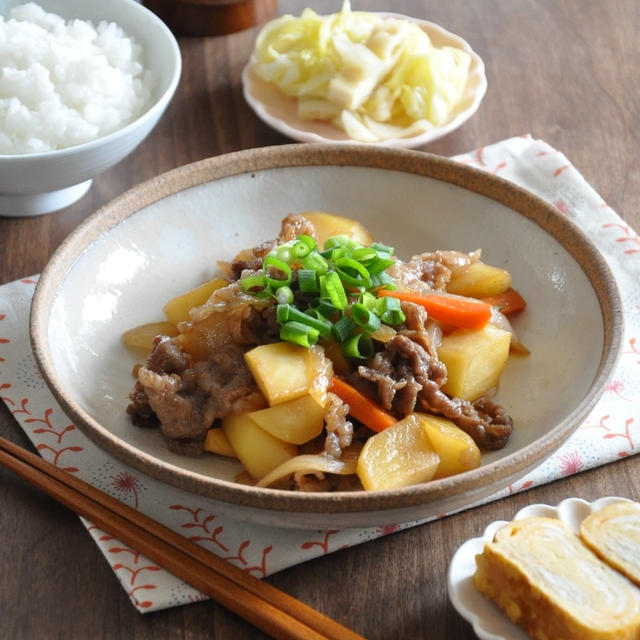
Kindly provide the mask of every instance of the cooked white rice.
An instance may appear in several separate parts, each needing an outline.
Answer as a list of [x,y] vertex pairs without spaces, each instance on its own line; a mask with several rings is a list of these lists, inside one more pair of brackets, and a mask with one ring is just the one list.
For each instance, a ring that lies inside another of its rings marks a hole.
[[12,9],[9,19],[0,18],[0,154],[25,154],[69,147],[100,137],[121,128],[141,115],[150,104],[153,88],[151,73],[143,67],[142,48],[115,23],[101,22],[96,26],[90,22],[77,19],[67,21],[31,2]]

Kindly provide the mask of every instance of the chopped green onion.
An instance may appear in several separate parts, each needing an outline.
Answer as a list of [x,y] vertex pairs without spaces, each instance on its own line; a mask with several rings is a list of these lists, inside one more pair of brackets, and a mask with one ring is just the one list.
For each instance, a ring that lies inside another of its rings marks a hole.
[[291,304],[284,304],[277,307],[277,318],[279,325],[293,321],[297,323],[312,327],[322,335],[328,337],[331,333],[332,323],[322,316],[318,317],[313,316],[301,311]]
[[319,274],[323,274],[329,271],[329,263],[323,256],[316,252],[311,252],[301,260],[303,268],[313,270]]
[[382,297],[375,298],[376,302],[376,310],[379,316],[383,313],[388,310],[401,309],[401,301],[397,298],[390,296],[384,296]]
[[317,246],[316,242],[314,238],[306,234],[299,234],[297,237],[297,241],[301,242],[307,245],[310,251],[316,250]]
[[268,285],[267,279],[264,274],[256,274],[254,275],[249,275],[242,278],[241,282],[241,286],[244,292],[254,294],[264,290]]
[[316,299],[314,307],[319,313],[325,317],[330,319],[341,312],[328,298],[321,297]]
[[396,325],[401,324],[407,319],[401,308],[401,303],[399,299],[388,296],[385,296],[377,299],[377,312],[382,321],[386,324],[391,325]]
[[387,269],[391,266],[397,262],[393,259],[378,256],[370,263],[366,265],[370,275],[381,273]]
[[342,345],[342,350],[345,356],[353,358],[364,359],[372,358],[374,351],[373,342],[369,335],[365,333],[361,333],[353,336],[346,340]]
[[[373,343],[370,334],[378,329],[382,323],[393,325],[400,324],[406,320],[398,299],[390,297],[377,298],[375,293],[382,288],[395,289],[392,279],[385,271],[394,264],[393,248],[379,243],[366,247],[347,235],[338,235],[328,238],[321,252],[312,236],[301,234],[294,240],[279,245],[264,257],[262,271],[243,278],[241,284],[243,291],[260,298],[275,298],[281,339],[305,346],[313,344],[322,336],[332,336],[343,345],[343,351],[348,357],[367,358],[373,356]],[[306,295],[296,301],[297,290]]]
[[305,268],[297,270],[299,288],[302,292],[309,293],[319,292],[319,285],[316,271],[312,269],[303,269]]
[[393,326],[401,324],[405,322],[406,318],[403,310],[393,310],[385,311],[380,317],[385,324]]
[[326,259],[330,262],[334,262],[340,258],[347,257],[348,251],[346,247],[341,246],[337,246],[330,249],[323,251],[320,255]]
[[368,247],[361,247],[354,250],[351,257],[359,262],[364,264],[368,266],[367,263],[378,258],[378,254],[374,248]]
[[395,290],[396,288],[391,277],[386,272],[377,273],[371,274],[371,289],[376,290],[386,288],[386,289]]
[[279,246],[272,252],[267,255],[271,255],[288,264],[292,261],[293,258],[291,245],[287,243]]
[[330,299],[331,303],[339,310],[343,310],[347,307],[348,303],[346,294],[338,273],[332,271],[320,277],[320,285],[321,295]]
[[342,257],[334,260],[336,271],[344,282],[351,287],[360,287],[369,288],[371,284],[369,273],[366,267],[352,258]]
[[292,289],[288,285],[284,285],[276,289],[274,296],[279,304],[289,304],[293,303],[294,299],[294,295]]
[[394,255],[394,248],[376,241],[371,244],[371,248],[375,249],[379,254],[382,253],[389,255]]
[[378,306],[381,299],[372,294],[368,292],[363,292],[360,296],[359,302],[363,305],[368,309],[377,313]]
[[[290,284],[292,276],[291,267],[281,259],[272,254],[268,254],[263,260],[263,267],[268,284],[273,288],[275,288]],[[270,269],[281,273],[285,277],[277,277],[270,275]]]
[[309,254],[312,250],[310,246],[306,243],[302,241],[298,240],[292,245],[292,253],[295,258],[299,259],[303,258]]
[[381,324],[381,320],[374,312],[369,310],[362,303],[356,303],[351,306],[351,317],[355,323],[367,331],[370,332],[377,330]]
[[343,315],[340,319],[335,322],[332,328],[332,333],[335,339],[339,342],[343,342],[351,336],[355,330],[356,325],[349,316]]
[[354,241],[348,236],[344,234],[339,234],[330,237],[326,239],[323,246],[323,250],[327,250],[338,247],[343,247],[350,248],[353,244]]
[[317,330],[310,326],[293,321],[289,321],[280,327],[280,338],[285,341],[291,342],[300,346],[309,347],[316,343],[320,334]]
[[407,319],[402,310],[402,306],[399,299],[389,296],[385,296],[382,298],[377,298],[377,308],[376,310],[382,321],[386,324],[392,325],[401,324]]
[[276,317],[278,324],[282,325],[286,323],[289,319],[289,310],[291,305],[287,304],[278,304],[276,310]]

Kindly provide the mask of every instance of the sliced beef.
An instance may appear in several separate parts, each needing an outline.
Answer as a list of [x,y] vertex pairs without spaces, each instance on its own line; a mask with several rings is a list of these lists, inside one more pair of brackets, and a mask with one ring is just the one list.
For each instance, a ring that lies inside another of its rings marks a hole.
[[339,397],[332,393],[328,393],[329,406],[325,415],[325,419],[326,437],[324,447],[324,452],[328,455],[338,460],[342,457],[342,450],[351,444],[353,437],[353,424],[347,420],[349,408]]
[[[146,366],[149,370],[159,374],[180,374],[189,366],[189,357],[169,336],[158,336],[154,339],[152,351],[147,361]],[[142,427],[159,427],[159,420],[149,403],[149,399],[142,384],[138,379],[129,397],[131,401],[126,410],[134,425]],[[134,374],[138,377],[140,367],[136,367]]]
[[157,373],[176,373],[180,374],[188,367],[190,359],[188,355],[182,350],[176,342],[167,336],[156,336],[153,342],[153,348],[146,364],[147,368]]
[[222,418],[232,413],[238,413],[265,407],[266,403],[244,361],[243,348],[230,342],[216,351],[208,361],[198,362],[185,368],[180,372],[153,371],[150,367],[166,361],[156,357],[153,352],[148,359],[147,365],[138,369],[138,381],[130,397],[132,401],[127,410],[135,424],[146,424],[150,427],[155,415],[155,425],[159,424],[163,435],[173,450],[194,454],[200,454],[205,435],[216,419]]
[[358,477],[356,474],[345,475],[335,474],[320,474],[321,478],[313,474],[303,474],[294,474],[292,478],[288,480],[286,486],[278,487],[292,490],[309,492],[330,491],[360,491],[364,489]]
[[366,365],[357,368],[360,376],[376,384],[378,397],[383,407],[397,415],[404,417],[413,411],[418,403],[418,399],[427,381],[439,388],[446,382],[446,368],[432,351],[426,332],[417,330],[409,330],[411,336],[398,333],[385,344],[385,349],[377,353]]
[[456,251],[437,251],[428,252],[414,256],[408,261],[397,260],[388,270],[389,275],[395,280],[405,284],[415,289],[444,291],[451,278],[452,272],[478,260],[479,253],[468,254]]
[[150,428],[154,428],[159,426],[159,421],[149,403],[148,397],[142,384],[138,381],[136,381],[133,391],[129,394],[130,404],[127,406],[126,411],[134,425],[139,427]]
[[277,240],[277,244],[282,244],[290,241],[296,239],[298,235],[307,235],[312,237],[315,239],[316,236],[315,229],[312,223],[302,215],[294,214],[288,214],[283,220],[281,224],[281,229]]
[[245,269],[254,270],[260,269],[262,265],[262,259],[273,249],[277,246],[295,239],[299,235],[303,234],[316,238],[315,229],[312,223],[301,215],[293,214],[289,214],[282,220],[280,233],[277,238],[265,242],[242,254],[241,257],[233,261],[230,266],[232,275],[235,279],[239,279],[242,273]]
[[240,317],[240,333],[243,344],[252,345],[258,345],[279,341],[279,326],[277,321],[276,304],[273,303],[263,307],[258,307],[254,305],[247,305]]
[[405,416],[416,408],[448,418],[470,435],[482,449],[498,449],[506,444],[512,429],[512,421],[503,408],[484,399],[472,403],[463,399],[450,397],[440,389],[446,381],[446,368],[441,362],[418,342],[405,335],[397,334],[385,344],[385,348],[357,370],[359,375],[366,380],[375,383],[381,404],[398,415]]

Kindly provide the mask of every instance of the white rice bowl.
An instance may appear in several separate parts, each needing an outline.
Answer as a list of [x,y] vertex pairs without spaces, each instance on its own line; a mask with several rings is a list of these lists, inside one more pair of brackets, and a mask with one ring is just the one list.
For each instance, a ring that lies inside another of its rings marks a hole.
[[9,19],[0,19],[0,154],[34,153],[73,146],[111,133],[137,118],[150,104],[153,88],[153,74],[144,68],[142,47],[125,33],[115,22],[102,21],[97,24],[81,19],[66,20],[57,14],[48,12],[35,2],[12,8]]
[[[41,0],[24,8],[25,0],[0,0],[0,216],[30,216],[48,213],[67,207],[81,198],[91,186],[92,179],[119,162],[134,150],[156,126],[173,97],[179,82],[182,66],[179,45],[169,28],[151,11],[135,0]],[[15,24],[21,15],[36,16],[18,28]]]

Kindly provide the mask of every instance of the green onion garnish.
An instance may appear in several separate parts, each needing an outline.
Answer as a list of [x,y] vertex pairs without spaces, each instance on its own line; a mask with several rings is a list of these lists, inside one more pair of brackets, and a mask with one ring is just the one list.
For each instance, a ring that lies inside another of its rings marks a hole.
[[332,333],[335,339],[341,343],[345,341],[354,333],[356,326],[353,320],[348,315],[343,315],[340,319],[335,322],[332,327]]
[[264,274],[256,274],[244,277],[241,281],[241,285],[244,292],[254,294],[267,288],[268,286],[267,280]]
[[393,290],[396,288],[390,276],[386,272],[377,273],[371,274],[371,289],[374,290],[382,289],[384,288]]
[[369,273],[366,267],[354,259],[347,257],[341,257],[336,260],[334,260],[336,271],[343,282],[350,287],[368,289],[371,285]]
[[346,340],[342,345],[342,350],[345,356],[353,358],[364,359],[372,358],[374,351],[373,342],[370,336],[364,332],[353,336]]
[[281,340],[290,342],[305,347],[309,347],[316,343],[320,334],[317,330],[310,326],[293,321],[288,321],[280,327],[280,336]]
[[279,304],[290,304],[294,302],[294,295],[292,289],[287,285],[283,285],[274,291],[274,296]]
[[370,275],[378,274],[384,271],[395,263],[395,259],[381,257],[377,256],[374,260],[370,262],[367,266],[368,271]]
[[310,251],[316,250],[317,246],[316,242],[314,238],[308,235],[304,234],[299,234],[296,239],[298,242],[302,242],[308,246]]
[[339,310],[344,310],[347,306],[348,302],[344,287],[339,276],[334,270],[324,275],[320,276],[320,287],[321,295],[330,299],[331,303]]
[[303,258],[309,254],[312,248],[306,243],[300,240],[298,240],[293,244],[292,249],[292,253],[294,257],[299,259]]
[[313,293],[319,291],[319,285],[317,273],[315,270],[311,269],[302,268],[297,271],[298,279],[298,284],[301,291],[305,293]]
[[291,283],[292,275],[291,267],[285,261],[273,254],[268,254],[263,260],[263,267],[268,284],[273,288],[289,285]]
[[401,304],[399,299],[388,296],[377,298],[377,311],[380,318],[384,323],[392,326],[402,324],[406,319],[405,315],[401,308]]
[[331,329],[332,323],[322,316],[316,317],[301,311],[291,304],[285,304],[277,306],[277,319],[280,324],[292,321],[312,327],[322,335],[327,336],[331,335]]
[[374,249],[379,253],[384,253],[388,255],[394,255],[394,248],[392,247],[376,241],[374,241],[370,247]]
[[301,260],[302,266],[307,269],[315,270],[318,274],[323,274],[329,271],[329,262],[320,254],[316,252],[312,252]]
[[371,311],[361,303],[354,303],[351,307],[351,316],[354,322],[368,332],[372,332],[378,329],[381,323],[381,319],[372,311]]
[[386,270],[394,264],[393,248],[377,242],[368,247],[345,235],[338,235],[328,238],[321,250],[312,237],[301,233],[295,239],[275,247],[263,260],[262,270],[242,278],[241,285],[243,291],[256,297],[276,299],[276,319],[280,327],[280,339],[304,346],[311,346],[321,337],[332,337],[342,344],[343,351],[349,358],[371,358],[375,350],[370,334],[376,331],[382,323],[396,326],[406,321],[398,299],[391,297],[378,298],[376,294],[380,289],[395,289],[395,285]]
[[336,316],[340,316],[341,312],[329,299],[325,298],[318,298],[314,301],[313,308],[315,309],[322,315],[326,318],[331,319]]

